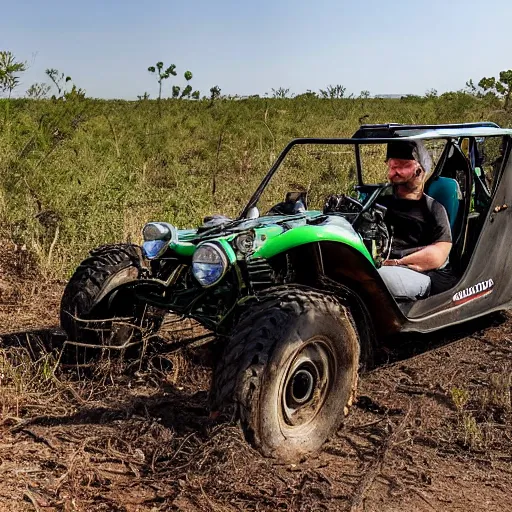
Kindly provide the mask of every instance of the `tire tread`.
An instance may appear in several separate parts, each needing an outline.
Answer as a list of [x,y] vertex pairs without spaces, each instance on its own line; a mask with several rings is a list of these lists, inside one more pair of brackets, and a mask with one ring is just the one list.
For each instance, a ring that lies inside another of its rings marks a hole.
[[119,271],[130,266],[134,266],[140,271],[144,265],[140,247],[134,244],[114,244],[102,246],[91,251],[86,259],[82,261],[66,285],[61,301],[60,314],[60,321],[62,327],[71,340],[89,343],[97,342],[98,335],[89,325],[86,329],[84,324],[77,319],[87,319],[97,298],[101,292],[103,286],[109,277]]
[[335,304],[349,319],[353,323],[349,310],[334,295],[300,287],[284,287],[269,290],[265,295],[261,296],[259,302],[251,305],[243,312],[237,325],[214,372],[210,396],[211,407],[213,411],[219,411],[234,405],[235,410],[247,438],[257,446],[259,446],[258,434],[251,429],[251,418],[253,414],[253,408],[258,401],[253,398],[260,391],[259,386],[266,366],[281,335],[280,325],[285,325],[290,316],[298,317],[312,308],[323,308],[330,311],[326,304]]

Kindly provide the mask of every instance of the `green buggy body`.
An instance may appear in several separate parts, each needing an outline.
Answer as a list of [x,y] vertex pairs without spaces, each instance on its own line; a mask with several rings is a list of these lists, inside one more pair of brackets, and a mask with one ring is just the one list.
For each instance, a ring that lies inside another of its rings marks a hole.
[[[98,248],[77,270],[67,286],[62,302],[61,321],[70,339],[93,344],[101,341],[97,333],[92,333],[89,322],[99,321],[108,335],[139,341],[143,330],[155,331],[160,323],[144,320],[149,307],[195,319],[214,334],[212,345],[216,356],[211,392],[213,412],[234,406],[248,439],[266,455],[293,461],[319,449],[326,438],[337,428],[355,396],[358,371],[371,366],[384,339],[394,333],[408,331],[429,332],[510,306],[512,299],[512,256],[507,245],[512,236],[512,186],[511,131],[489,122],[460,125],[416,126],[390,125],[364,125],[350,139],[296,139],[286,146],[237,219],[211,217],[198,229],[180,230],[165,222],[151,222],[144,226],[142,247],[126,244]],[[392,237],[378,198],[390,188],[386,183],[363,183],[361,147],[388,143],[395,139],[440,141],[444,147],[424,190],[447,208],[454,244],[449,258],[459,278],[454,288],[419,301],[399,302],[390,294],[377,270],[388,253]],[[357,168],[356,197],[336,196],[321,210],[308,210],[305,191],[291,191],[282,202],[260,216],[258,201],[292,147],[309,145],[341,145],[354,151]],[[484,160],[480,144],[488,138],[500,139],[501,159],[492,169]],[[137,331],[114,330],[112,317],[133,318]]]

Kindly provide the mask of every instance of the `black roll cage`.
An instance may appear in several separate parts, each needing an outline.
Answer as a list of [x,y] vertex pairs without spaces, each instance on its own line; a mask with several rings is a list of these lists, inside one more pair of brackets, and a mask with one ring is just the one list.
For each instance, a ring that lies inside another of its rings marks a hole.
[[[356,138],[298,138],[293,140],[288,143],[279,155],[239,216],[238,220],[245,218],[250,209],[256,206],[262,194],[270,181],[291,149],[296,146],[307,145],[353,145],[355,149],[357,179],[360,186],[364,185],[362,174],[362,166],[359,145],[372,145],[385,144],[396,140],[396,137],[387,137],[385,138]],[[455,138],[453,137],[442,137],[438,140],[445,140],[447,143]],[[408,140],[404,136],[401,140]]]
[[[479,123],[451,124],[431,125],[410,125],[390,124],[362,125],[351,138],[297,138],[290,141],[281,152],[240,214],[238,220],[246,218],[249,210],[256,205],[265,189],[285,158],[293,147],[301,145],[354,145],[358,185],[363,186],[362,166],[360,149],[360,145],[384,144],[398,140],[433,140],[433,137],[426,137],[422,138],[417,135],[413,137],[405,136],[398,136],[399,132],[451,129],[452,130],[478,128],[501,128],[494,122],[481,122]],[[454,141],[458,142],[463,135],[454,134],[450,136],[438,136],[436,140],[445,140],[447,145]],[[510,146],[512,138],[507,135],[503,135],[508,138],[507,144]]]
[[408,125],[389,123],[391,124],[367,124],[363,125],[357,130],[353,136],[353,138],[363,138],[362,135],[366,138],[376,138],[383,135],[390,137],[396,137],[397,132],[403,131],[422,130],[462,129],[481,128],[500,128],[500,126],[493,122],[478,122],[474,123],[444,124],[431,125],[427,124],[423,125]]

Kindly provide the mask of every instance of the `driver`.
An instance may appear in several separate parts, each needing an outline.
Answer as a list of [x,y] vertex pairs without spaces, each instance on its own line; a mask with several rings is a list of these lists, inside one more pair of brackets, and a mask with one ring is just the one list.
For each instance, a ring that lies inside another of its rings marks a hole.
[[424,193],[424,185],[432,165],[430,155],[421,141],[396,141],[388,144],[386,158],[389,182],[393,185],[391,194],[381,196],[377,202],[387,208],[385,219],[392,230],[392,241],[389,256],[378,271],[394,298],[402,300],[416,300],[451,288],[456,280],[449,266],[448,258],[452,245],[451,229],[446,211],[442,205]]

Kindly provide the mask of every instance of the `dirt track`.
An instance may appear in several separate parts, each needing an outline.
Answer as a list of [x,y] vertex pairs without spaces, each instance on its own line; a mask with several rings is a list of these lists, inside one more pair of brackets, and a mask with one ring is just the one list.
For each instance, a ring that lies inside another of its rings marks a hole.
[[[118,369],[106,363],[86,378],[71,371],[55,370],[44,350],[63,341],[58,330],[48,328],[57,323],[56,308],[61,284],[50,284],[36,292],[28,288],[16,307],[0,302],[0,333],[0,353],[0,510],[126,511],[345,510],[387,511],[404,510],[433,511],[512,511],[512,419],[510,398],[512,366],[512,316],[496,315],[461,329],[434,336],[405,340],[389,353],[390,362],[361,378],[358,401],[342,428],[318,456],[298,465],[281,465],[261,457],[248,446],[236,425],[209,420],[207,401],[209,369],[201,365],[198,354],[155,356],[141,368]],[[42,327],[43,331],[29,333],[26,328]]]

